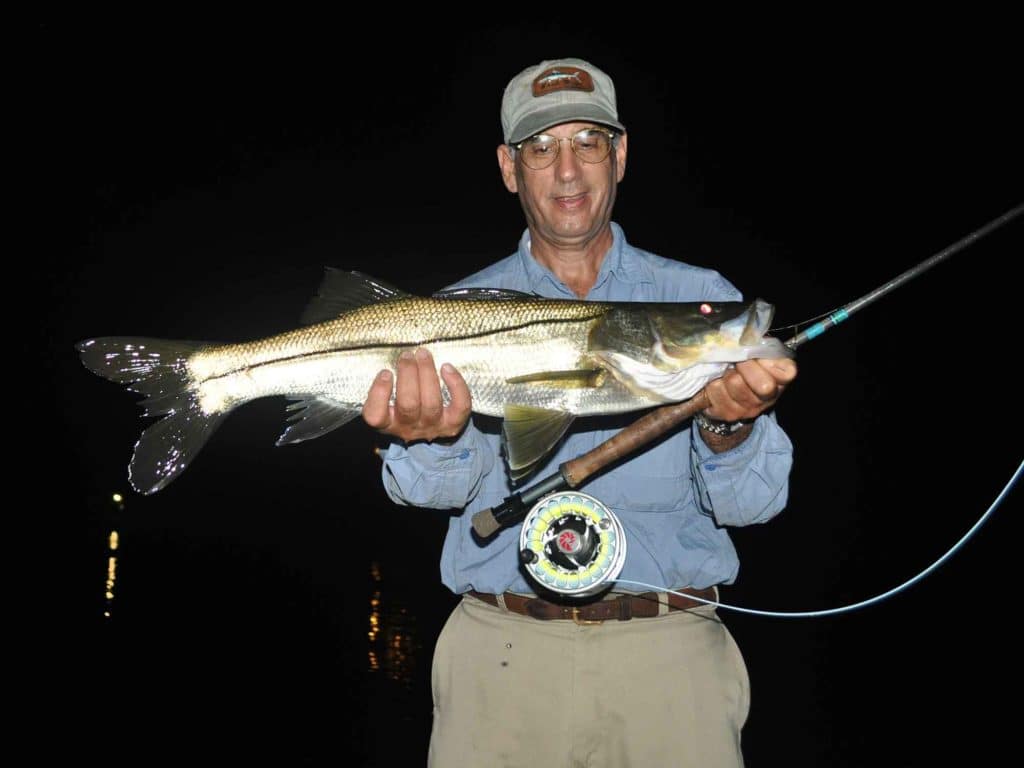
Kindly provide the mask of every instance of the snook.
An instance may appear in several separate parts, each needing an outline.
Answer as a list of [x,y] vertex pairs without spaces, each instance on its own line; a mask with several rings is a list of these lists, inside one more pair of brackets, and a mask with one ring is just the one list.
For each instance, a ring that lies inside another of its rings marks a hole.
[[286,409],[293,413],[277,444],[295,443],[321,436],[356,417],[377,371],[395,367],[400,351],[419,346],[429,349],[438,365],[448,361],[460,371],[470,388],[474,412],[502,418],[506,457],[513,479],[528,474],[562,437],[576,416],[620,413],[687,399],[734,362],[760,357],[781,357],[793,355],[779,340],[765,337],[774,309],[764,301],[712,303],[604,303],[544,299],[510,291],[487,289],[448,290],[429,298],[412,296],[359,273],[330,270],[304,317],[305,327],[249,343],[210,344],[131,337],[102,337],[77,344],[83,364],[93,372],[147,396],[141,403],[147,416],[164,416],[142,433],[128,471],[133,488],[142,493],[155,493],[180,475],[229,411],[256,398],[284,395],[295,401]]

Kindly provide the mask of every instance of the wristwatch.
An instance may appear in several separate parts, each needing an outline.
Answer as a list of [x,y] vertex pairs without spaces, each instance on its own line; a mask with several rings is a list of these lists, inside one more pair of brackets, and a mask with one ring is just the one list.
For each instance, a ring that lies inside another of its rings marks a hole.
[[727,436],[732,434],[750,422],[742,420],[733,422],[716,420],[708,418],[701,412],[697,412],[692,416],[692,421],[702,429],[708,432],[723,436]]

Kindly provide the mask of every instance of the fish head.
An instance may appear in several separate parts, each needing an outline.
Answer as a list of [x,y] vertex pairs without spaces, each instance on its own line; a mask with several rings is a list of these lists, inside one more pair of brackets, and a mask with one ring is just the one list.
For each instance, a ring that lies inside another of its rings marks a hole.
[[737,301],[707,301],[666,305],[662,307],[650,305],[649,315],[653,341],[650,363],[662,371],[675,371],[706,362],[736,362],[762,357],[792,357],[794,352],[777,339],[766,336],[776,309],[762,298],[747,302]]
[[749,302],[709,302],[618,305],[596,324],[590,336],[589,358],[610,372],[626,388],[652,402],[678,402],[692,396],[711,379],[720,376],[731,364],[757,358],[793,357],[793,352],[777,339],[766,336],[774,313],[774,307],[760,298]]
[[756,358],[789,357],[794,353],[777,339],[765,336],[774,315],[774,306],[758,297],[750,302],[707,302],[672,304],[661,307],[653,304],[648,311],[653,339],[651,363],[663,370],[677,370],[699,363],[718,362],[733,363]]

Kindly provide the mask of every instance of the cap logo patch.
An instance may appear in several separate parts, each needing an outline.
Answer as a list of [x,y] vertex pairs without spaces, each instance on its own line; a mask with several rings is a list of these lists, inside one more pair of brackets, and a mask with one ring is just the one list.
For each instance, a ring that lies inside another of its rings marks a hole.
[[532,85],[533,96],[538,97],[554,92],[565,90],[594,91],[594,86],[591,76],[585,71],[576,67],[566,66],[560,66],[547,69],[535,78]]

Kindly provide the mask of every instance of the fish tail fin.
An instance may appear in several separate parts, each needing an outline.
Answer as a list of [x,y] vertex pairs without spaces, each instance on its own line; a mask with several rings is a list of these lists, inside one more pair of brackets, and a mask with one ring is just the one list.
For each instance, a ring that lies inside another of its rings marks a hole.
[[148,395],[140,404],[144,409],[144,416],[164,416],[145,430],[136,443],[129,469],[129,480],[135,491],[148,495],[160,490],[182,473],[230,411],[204,413],[198,401],[198,388],[187,367],[188,358],[209,344],[198,342],[132,337],[105,337],[86,340],[76,344],[82,363],[92,372],[104,378],[127,386],[128,390]]

